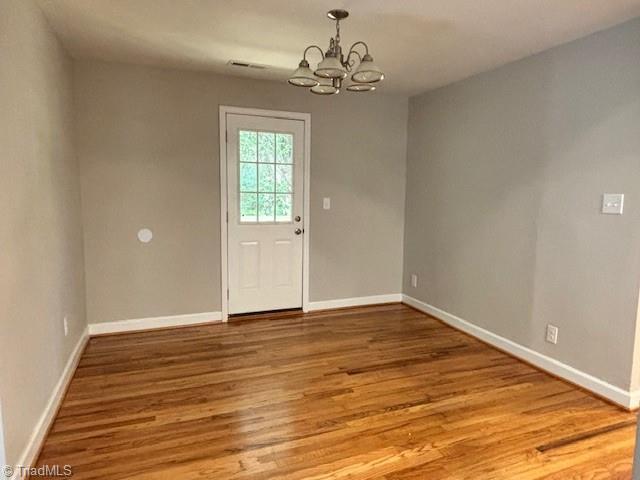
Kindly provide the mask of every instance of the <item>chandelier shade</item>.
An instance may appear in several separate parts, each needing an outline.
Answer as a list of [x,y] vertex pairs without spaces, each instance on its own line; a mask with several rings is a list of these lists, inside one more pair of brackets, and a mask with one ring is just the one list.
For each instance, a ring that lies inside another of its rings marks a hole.
[[339,78],[343,79],[347,76],[348,72],[346,70],[337,58],[333,56],[325,56],[325,58],[319,63],[315,72],[316,76],[324,78]]
[[318,84],[310,89],[311,92],[318,95],[333,95],[339,93],[340,89],[332,83],[327,83],[319,82]]
[[[370,92],[376,90],[376,84],[384,79],[385,75],[369,53],[369,47],[364,41],[354,42],[345,55],[340,44],[340,21],[346,19],[350,14],[345,10],[336,9],[328,12],[327,16],[336,23],[336,35],[330,38],[329,48],[325,51],[317,45],[308,46],[304,51],[303,57],[298,66],[288,80],[290,84],[299,87],[309,88],[312,93],[320,95],[333,95],[339,93],[343,85],[343,80],[350,76],[344,89],[351,92]],[[321,58],[315,70],[311,69],[307,57],[310,50],[317,50],[320,54]]]
[[375,86],[368,83],[352,83],[345,88],[349,91],[356,92],[366,92],[371,91],[376,89],[376,87]]
[[315,76],[313,71],[311,70],[307,61],[303,59],[300,63],[298,68],[291,76],[288,81],[291,84],[295,86],[311,88],[319,84],[319,82]]
[[375,83],[384,79],[384,74],[374,61],[370,54],[366,54],[362,59],[358,67],[351,77],[354,82],[363,83]]

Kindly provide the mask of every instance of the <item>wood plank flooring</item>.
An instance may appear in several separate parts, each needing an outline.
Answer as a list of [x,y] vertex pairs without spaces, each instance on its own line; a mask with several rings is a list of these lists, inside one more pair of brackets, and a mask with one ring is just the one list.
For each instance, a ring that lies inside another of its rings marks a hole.
[[408,480],[413,479],[630,479],[636,417],[508,356],[402,304],[395,304],[253,320],[168,330],[91,338],[38,461],[42,465],[71,464],[75,479],[143,480],[158,479],[298,479],[321,480],[358,479]]

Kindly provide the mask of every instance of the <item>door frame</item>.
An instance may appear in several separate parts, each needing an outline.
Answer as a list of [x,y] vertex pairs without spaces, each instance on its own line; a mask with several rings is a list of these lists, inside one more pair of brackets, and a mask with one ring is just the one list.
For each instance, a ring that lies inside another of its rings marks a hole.
[[228,206],[227,183],[227,114],[233,114],[304,121],[304,152],[303,167],[304,171],[303,192],[303,228],[304,232],[303,241],[303,264],[302,307],[304,312],[309,311],[309,265],[310,261],[309,250],[310,222],[310,174],[311,152],[311,113],[281,111],[220,105],[219,110],[220,180],[220,198],[221,264],[221,314],[223,322],[227,322],[229,314],[228,303],[228,228],[227,218]]

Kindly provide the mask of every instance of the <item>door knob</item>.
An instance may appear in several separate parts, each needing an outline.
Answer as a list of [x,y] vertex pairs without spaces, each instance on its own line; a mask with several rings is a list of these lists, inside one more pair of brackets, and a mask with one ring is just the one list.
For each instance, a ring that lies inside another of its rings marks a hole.
[[297,216],[293,219],[297,222],[300,222],[301,221],[301,217],[299,216]]
[[297,235],[300,235],[302,232],[303,231],[299,228],[298,228],[293,232]]

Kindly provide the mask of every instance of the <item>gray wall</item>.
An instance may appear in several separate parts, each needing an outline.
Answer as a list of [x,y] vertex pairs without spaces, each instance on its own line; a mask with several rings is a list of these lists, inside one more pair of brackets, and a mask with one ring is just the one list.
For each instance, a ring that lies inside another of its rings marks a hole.
[[[312,112],[312,130],[310,274],[310,297],[311,301],[392,293],[401,291],[406,151],[407,98],[380,94],[364,95],[345,93],[333,98],[320,98],[286,84],[229,77],[210,74],[96,62],[77,62],[75,72],[78,152],[80,156],[87,285],[87,307],[89,323],[220,310],[219,152],[218,129],[219,105],[228,105]],[[154,242],[143,246],[136,239],[136,231],[145,225],[154,231]],[[332,210],[321,209],[324,196],[332,198]]]
[[[410,100],[404,272],[404,292],[493,332],[626,389],[640,386],[631,376],[640,274],[640,20],[623,25]],[[600,215],[601,194],[605,193],[626,193],[624,216]],[[555,346],[544,341],[546,323],[559,326],[559,342]],[[410,273],[419,274],[419,288],[410,287]]]
[[[86,324],[84,298],[83,256],[78,169],[73,144],[73,125],[72,68],[70,60],[61,48],[36,6],[29,0],[5,0],[0,3],[0,187],[0,339],[0,400],[5,429],[6,460],[11,464],[17,462]],[[66,338],[63,332],[63,318],[68,315],[70,331]]]
[[[640,20],[410,100],[407,165],[407,101],[404,97],[343,95],[321,99],[285,85],[197,73],[93,62],[71,63],[31,0],[0,1],[0,167],[0,245],[4,253],[0,279],[0,390],[7,462],[16,463],[85,325],[85,265],[89,316],[92,322],[220,310],[218,151],[218,104],[312,112],[312,175],[311,300],[395,293],[401,288],[404,229],[404,292],[626,389],[640,387],[640,347],[634,350],[640,270],[640,134]],[[604,192],[625,192],[627,212],[621,217],[599,215],[600,195]],[[544,327],[550,321],[561,328],[557,347],[544,342]],[[141,226],[154,228],[154,243],[142,248],[134,236]],[[420,274],[419,289],[409,287],[409,273]],[[78,168],[73,141],[73,103],[75,107]],[[323,196],[332,196],[332,211],[321,210]],[[70,334],[64,338],[61,318],[69,317]]]

